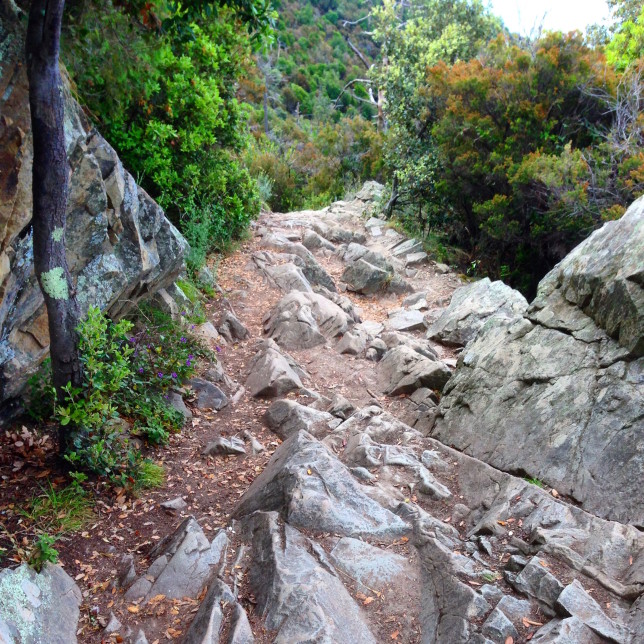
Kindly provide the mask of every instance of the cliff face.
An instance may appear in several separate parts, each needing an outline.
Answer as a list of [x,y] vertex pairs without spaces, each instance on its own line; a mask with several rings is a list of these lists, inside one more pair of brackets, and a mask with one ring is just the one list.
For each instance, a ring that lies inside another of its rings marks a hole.
[[[83,311],[96,304],[114,316],[122,315],[139,301],[172,284],[183,268],[187,243],[156,203],[123,167],[115,151],[87,122],[78,104],[66,88],[65,93],[65,135],[71,174],[68,197],[66,243],[70,269],[76,281],[77,294]],[[28,379],[48,354],[49,346],[46,309],[34,272],[31,222],[32,208],[32,148],[26,70],[23,63],[24,37],[20,27],[3,19],[0,13],[0,403],[19,394]]]

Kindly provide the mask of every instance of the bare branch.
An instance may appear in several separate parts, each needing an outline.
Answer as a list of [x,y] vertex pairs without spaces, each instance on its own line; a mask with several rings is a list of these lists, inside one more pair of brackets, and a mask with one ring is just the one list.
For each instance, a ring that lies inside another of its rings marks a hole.
[[365,57],[362,53],[351,41],[347,35],[346,39],[349,46],[352,50],[359,58],[364,65],[368,71],[372,66]]
[[[361,83],[369,85],[373,82],[368,79],[361,78],[357,78],[350,81],[345,85],[340,93],[333,103],[333,108],[336,108],[340,99],[354,83]],[[366,101],[366,99],[361,99],[353,94],[352,95],[356,99],[375,104],[373,100],[373,95],[370,91],[370,101]]]

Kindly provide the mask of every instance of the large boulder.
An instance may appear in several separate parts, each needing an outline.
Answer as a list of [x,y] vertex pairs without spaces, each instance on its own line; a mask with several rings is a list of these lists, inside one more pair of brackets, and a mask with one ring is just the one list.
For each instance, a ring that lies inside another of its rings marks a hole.
[[528,308],[528,304],[522,294],[500,281],[491,282],[488,277],[456,290],[453,295],[450,304],[430,327],[427,336],[444,344],[463,346],[473,339],[489,318],[513,319],[522,316]]
[[258,512],[245,523],[245,530],[252,545],[253,558],[250,570],[250,583],[257,598],[257,612],[263,617],[267,629],[278,632],[273,641],[284,644],[288,642],[351,642],[357,644],[375,644],[376,640],[371,633],[362,613],[338,576],[324,558],[324,551],[317,545],[288,524],[280,525],[277,513]]
[[284,520],[293,526],[319,532],[329,532],[344,535],[374,537],[383,540],[390,540],[407,534],[410,528],[397,516],[368,497],[349,471],[331,452],[327,447],[305,431],[299,431],[286,440],[274,453],[269,463],[244,494],[234,512],[234,517],[241,518],[258,510],[279,512]]
[[281,346],[287,349],[298,349],[309,348],[325,343],[327,339],[333,338],[346,332],[353,322],[340,307],[320,294],[294,291],[282,298],[265,322],[264,328],[268,335]]
[[[82,311],[93,305],[99,306],[113,317],[122,315],[143,299],[172,284],[183,269],[187,244],[159,207],[124,168],[115,151],[88,123],[70,91],[65,86],[65,143],[71,170],[67,209],[66,245],[69,263]],[[49,338],[46,312],[42,295],[34,273],[32,233],[30,227],[32,212],[31,174],[33,153],[22,26],[1,21],[0,40],[4,45],[0,62],[0,237],[0,401],[17,396],[48,354]]]
[[276,397],[294,390],[302,389],[302,379],[308,376],[289,354],[283,354],[273,340],[259,342],[257,352],[250,362],[248,378],[246,382],[246,388],[251,396],[262,397]]
[[577,500],[585,509],[603,517],[644,526],[644,507],[640,491],[644,461],[642,446],[644,439],[644,359],[642,355],[644,303],[642,284],[644,248],[644,199],[637,200],[621,220],[607,224],[585,241],[547,275],[539,287],[537,297],[523,318],[489,320],[463,354],[456,372],[445,389],[433,436],[499,468],[535,477]]

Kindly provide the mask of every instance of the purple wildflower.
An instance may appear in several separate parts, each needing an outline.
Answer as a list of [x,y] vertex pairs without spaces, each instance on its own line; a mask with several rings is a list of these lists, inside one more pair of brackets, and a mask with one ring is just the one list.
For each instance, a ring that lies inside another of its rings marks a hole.
[[191,366],[191,362],[190,359],[188,359],[186,360],[186,364],[189,368]]
[[162,372],[158,372],[157,375],[159,378],[163,378],[163,374]]
[[138,370],[139,373],[142,374],[144,373],[144,370],[141,366]]
[[176,372],[172,372],[171,376],[174,380],[175,379],[178,377]]
[[135,337],[131,337],[129,341],[132,343],[136,343],[136,339]]
[[187,342],[186,338],[185,337],[181,337],[180,340],[183,343]]
[[216,346],[215,348],[218,353],[220,353],[222,350],[220,346]]

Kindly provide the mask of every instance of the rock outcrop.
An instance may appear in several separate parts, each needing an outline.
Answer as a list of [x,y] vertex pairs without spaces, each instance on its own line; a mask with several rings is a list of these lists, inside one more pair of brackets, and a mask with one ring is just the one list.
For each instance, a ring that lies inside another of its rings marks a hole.
[[528,311],[520,319],[490,319],[460,358],[458,370],[447,385],[432,436],[502,470],[523,473],[539,479],[579,502],[585,509],[603,517],[644,526],[644,506],[641,501],[641,483],[644,470],[644,284],[644,198],[639,199],[619,221],[607,223],[576,248],[544,278]]
[[[82,311],[95,304],[115,316],[122,315],[140,300],[171,286],[183,268],[187,244],[175,227],[166,218],[162,210],[123,167],[115,151],[87,122],[79,106],[65,89],[65,137],[71,173],[68,197],[66,243],[68,258]],[[31,221],[32,207],[31,179],[32,151],[26,70],[23,63],[24,41],[19,28],[0,21],[0,39],[3,49],[0,61],[0,228],[0,402],[19,394],[28,378],[47,356],[49,343],[47,318],[43,299],[34,273]]]
[[491,318],[502,319],[514,319],[523,315],[528,307],[528,303],[520,293],[500,281],[491,282],[488,277],[461,288],[454,292],[450,304],[430,326],[427,333],[427,337],[448,345],[464,346],[475,337],[487,320]]

